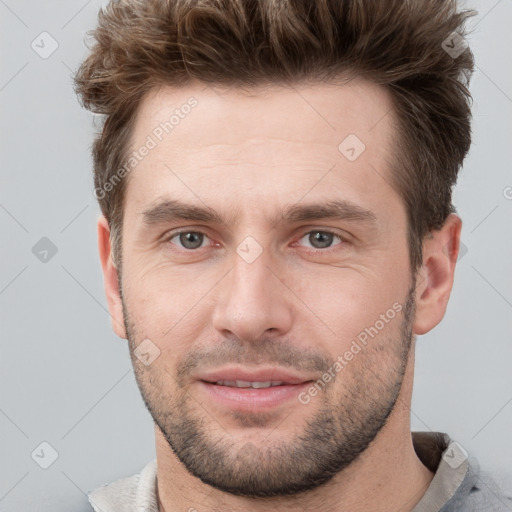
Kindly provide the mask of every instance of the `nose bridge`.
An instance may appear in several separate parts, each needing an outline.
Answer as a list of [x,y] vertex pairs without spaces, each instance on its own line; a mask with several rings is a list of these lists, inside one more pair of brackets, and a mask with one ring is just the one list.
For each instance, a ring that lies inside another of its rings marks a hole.
[[275,277],[269,268],[272,264],[272,258],[268,250],[263,250],[262,246],[256,247],[253,240],[246,240],[237,247],[237,251],[234,255],[232,269],[218,299],[214,316],[214,327],[220,331],[230,331],[238,337],[247,341],[254,341],[258,339],[268,331],[284,333],[290,329],[292,316],[290,306],[284,293],[283,287]]
[[231,281],[232,291],[232,295],[240,300],[258,300],[261,295],[265,295],[267,283],[271,273],[268,268],[270,262],[267,254],[261,254],[253,261],[244,259],[238,253],[233,262],[233,269]]

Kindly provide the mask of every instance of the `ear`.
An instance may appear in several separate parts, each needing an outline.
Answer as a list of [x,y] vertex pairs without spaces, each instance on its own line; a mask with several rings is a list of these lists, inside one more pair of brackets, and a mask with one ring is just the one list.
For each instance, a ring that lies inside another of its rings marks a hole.
[[413,332],[418,335],[427,333],[440,323],[445,314],[454,279],[454,273],[459,251],[462,222],[456,214],[450,214],[441,229],[430,234],[423,243],[423,263],[417,274],[416,295],[416,312],[413,327]]
[[109,223],[102,214],[98,221],[98,245],[104,280],[104,286],[113,330],[120,338],[127,339],[123,314],[123,308],[118,285],[118,272],[112,258]]

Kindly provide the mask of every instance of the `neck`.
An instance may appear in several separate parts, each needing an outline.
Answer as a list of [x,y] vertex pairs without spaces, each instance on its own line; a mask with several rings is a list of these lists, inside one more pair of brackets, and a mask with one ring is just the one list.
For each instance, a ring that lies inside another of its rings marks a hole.
[[433,473],[422,464],[415,453],[410,428],[410,408],[414,363],[414,345],[411,351],[401,392],[396,405],[386,424],[364,453],[349,466],[335,476],[325,485],[300,495],[271,498],[250,498],[232,495],[213,488],[187,472],[170,448],[161,431],[155,425],[157,459],[158,491],[161,502],[160,512],[173,512],[179,510],[215,510],[220,512],[236,510],[243,512],[262,512],[274,508],[295,512],[318,509],[327,512],[339,512],[343,511],[360,512],[370,510],[377,512],[410,512],[425,493],[433,477]]

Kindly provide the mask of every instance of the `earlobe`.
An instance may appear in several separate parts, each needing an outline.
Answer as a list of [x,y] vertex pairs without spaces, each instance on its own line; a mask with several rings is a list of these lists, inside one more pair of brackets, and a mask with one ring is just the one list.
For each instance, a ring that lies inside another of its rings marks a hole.
[[110,229],[107,220],[102,214],[98,220],[97,228],[98,230],[98,246],[104,281],[104,286],[113,329],[119,338],[127,339],[124,322],[122,301],[119,293],[118,272],[113,260],[110,237]]
[[418,335],[427,333],[440,323],[445,314],[453,283],[455,268],[460,245],[460,237],[462,222],[456,214],[449,214],[441,230],[433,231],[423,244],[423,264],[417,274],[416,293],[416,312],[413,327],[413,332]]

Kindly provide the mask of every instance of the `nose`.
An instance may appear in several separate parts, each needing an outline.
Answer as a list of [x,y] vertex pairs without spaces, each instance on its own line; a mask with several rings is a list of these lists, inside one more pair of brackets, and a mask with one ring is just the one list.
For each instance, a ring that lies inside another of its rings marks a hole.
[[286,287],[277,276],[278,272],[264,251],[256,260],[249,263],[237,254],[233,257],[234,262],[232,270],[225,278],[218,294],[213,317],[213,327],[224,335],[234,335],[243,341],[256,342],[266,336],[271,335],[275,337],[286,334],[291,329],[293,318],[293,312],[290,294]]

